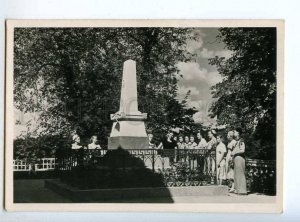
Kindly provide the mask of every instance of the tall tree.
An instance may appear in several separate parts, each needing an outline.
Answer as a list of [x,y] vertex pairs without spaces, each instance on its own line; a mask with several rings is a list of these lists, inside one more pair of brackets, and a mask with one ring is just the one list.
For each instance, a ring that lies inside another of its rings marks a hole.
[[232,52],[231,57],[227,59],[223,57],[217,57],[210,59],[210,64],[216,66],[223,79],[221,82],[212,87],[212,91],[213,97],[218,99],[211,107],[212,115],[217,116],[219,124],[227,124],[228,127],[242,127],[245,131],[245,135],[248,139],[249,149],[249,153],[253,156],[269,159],[270,158],[275,158],[276,152],[276,28],[221,28],[219,31],[218,39],[225,43],[226,48]]
[[[111,121],[108,114],[114,113],[118,110],[120,97],[122,65],[125,60],[132,59],[137,61],[139,109],[148,114],[147,128],[160,134],[164,132],[175,123],[193,124],[192,118],[187,118],[186,114],[191,117],[195,111],[187,109],[184,103],[174,100],[177,92],[178,71],[175,64],[179,61],[189,61],[190,55],[185,52],[186,40],[193,38],[190,29],[170,28],[15,28],[14,51],[14,99],[16,107],[25,112],[39,112],[41,124],[44,133],[51,134],[68,134],[75,129],[86,138],[96,133],[105,144],[111,128]],[[179,115],[169,119],[173,107]]]

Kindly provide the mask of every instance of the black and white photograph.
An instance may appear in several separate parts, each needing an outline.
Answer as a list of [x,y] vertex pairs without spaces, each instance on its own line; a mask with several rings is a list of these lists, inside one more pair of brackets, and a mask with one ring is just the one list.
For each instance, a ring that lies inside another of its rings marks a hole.
[[48,203],[57,210],[74,208],[72,204],[79,206],[93,206],[98,210],[107,204],[122,204],[137,210],[141,207],[162,211],[174,209],[185,204],[180,210],[224,212],[227,206],[229,212],[282,212],[282,193],[283,145],[282,141],[283,75],[283,21],[277,20],[235,21],[230,22],[197,20],[133,21],[68,21],[27,21],[7,20],[7,40],[5,150],[5,166],[6,206],[12,210],[34,205],[46,209]]

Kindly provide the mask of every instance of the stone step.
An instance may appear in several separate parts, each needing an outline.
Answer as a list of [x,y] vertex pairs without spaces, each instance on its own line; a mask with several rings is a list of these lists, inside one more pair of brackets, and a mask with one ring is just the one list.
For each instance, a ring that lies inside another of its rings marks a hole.
[[214,185],[208,186],[195,186],[173,187],[156,187],[134,188],[105,189],[97,189],[81,190],[77,188],[72,187],[63,183],[57,179],[52,180],[45,180],[45,187],[66,197],[70,199],[74,202],[106,201],[124,200],[139,199],[143,202],[143,198],[166,198],[171,200],[167,202],[172,202],[172,197],[187,196],[224,196],[228,195],[228,186],[218,186]]

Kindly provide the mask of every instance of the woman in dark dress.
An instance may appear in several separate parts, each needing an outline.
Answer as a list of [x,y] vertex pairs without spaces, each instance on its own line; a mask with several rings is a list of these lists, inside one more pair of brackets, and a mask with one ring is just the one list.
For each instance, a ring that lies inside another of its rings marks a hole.
[[170,164],[172,164],[174,163],[175,151],[176,147],[177,149],[177,142],[173,140],[174,133],[171,131],[167,134],[166,138],[164,138],[158,147],[158,149],[170,150],[171,151],[163,152],[164,154],[165,152],[165,156],[168,156],[170,160]]
[[169,132],[166,137],[166,138],[163,139],[158,147],[158,149],[172,150],[176,150],[174,149],[178,146],[177,145],[176,141],[173,140],[173,132]]

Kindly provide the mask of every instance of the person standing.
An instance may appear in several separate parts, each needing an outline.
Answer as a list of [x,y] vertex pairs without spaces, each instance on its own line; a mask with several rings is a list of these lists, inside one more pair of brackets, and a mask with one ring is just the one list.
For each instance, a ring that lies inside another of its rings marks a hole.
[[162,152],[166,154],[162,156],[167,156],[168,159],[169,157],[169,161],[171,165],[174,163],[175,152],[176,146],[177,148],[177,144],[173,139],[173,137],[174,135],[172,131],[169,131],[166,137],[167,138],[164,138],[158,147],[158,149],[163,149],[168,151],[164,151]]
[[198,144],[197,147],[199,149],[206,149],[207,147],[207,142],[202,136],[200,132],[198,132],[197,135]]
[[189,137],[190,140],[189,145],[189,149],[196,149],[197,147],[197,142],[196,144],[194,135],[190,135],[190,139]]
[[149,144],[149,149],[155,149],[156,147],[155,143],[153,143],[153,134],[151,133],[148,134]]
[[214,150],[216,148],[217,142],[216,137],[215,139],[216,131],[214,130],[210,130],[208,133],[209,140],[207,144],[207,149],[210,150]]
[[97,136],[93,135],[95,136],[92,136],[90,140],[90,144],[88,144],[88,149],[90,150],[97,149],[101,149],[101,147],[98,143]]
[[178,137],[176,157],[177,157],[176,161],[178,161],[182,162],[184,159],[184,151],[185,147],[183,135],[179,135]]
[[93,135],[90,139],[90,144],[89,142],[87,149],[88,147],[88,156],[86,158],[87,161],[93,163],[95,163],[95,159],[96,155],[95,150],[99,150],[100,154],[102,154],[101,147],[98,143],[98,141],[97,136]]
[[224,143],[223,144],[223,139],[222,135],[218,135],[216,139],[217,139],[216,153],[216,157],[217,173],[217,183],[218,185],[222,185],[223,180],[227,179],[226,178],[225,161],[226,147]]
[[80,145],[80,138],[78,134],[75,134],[72,139],[73,139],[73,143],[71,148],[73,149],[71,150],[77,150],[82,148],[82,145]]
[[190,151],[189,150],[190,156],[189,158],[190,162],[189,160],[190,167],[191,169],[195,169],[197,166],[197,156],[196,152],[198,152],[194,149],[197,149],[197,142],[196,144],[194,135],[191,134],[190,137],[189,149]]
[[234,190],[234,174],[233,163],[233,159],[231,155],[233,149],[236,143],[236,140],[232,137],[234,136],[234,132],[233,131],[229,131],[227,135],[228,143],[227,148],[226,163],[225,168],[226,166],[226,176],[227,182],[231,182],[231,187],[229,192],[233,192]]
[[208,132],[208,136],[209,140],[207,144],[207,151],[208,149],[207,155],[208,155],[206,159],[207,162],[206,169],[207,174],[212,174],[212,176],[215,172],[215,162],[214,157],[211,156],[211,152],[215,150],[217,143],[215,136],[216,135],[216,131],[215,130],[211,130]]
[[72,151],[71,162],[71,166],[81,166],[83,165],[84,157],[84,152],[83,147],[84,146],[80,145],[80,136],[77,134],[75,134],[72,139],[73,139],[73,143],[71,148],[73,152]]
[[177,144],[173,139],[173,133],[174,132],[170,131],[169,132],[166,137],[167,138],[164,138],[160,144],[159,143],[158,149],[173,150],[175,150],[176,146],[177,148]]
[[231,154],[233,158],[234,162],[234,183],[235,193],[239,194],[240,195],[246,195],[247,193],[246,183],[245,168],[245,145],[244,140],[240,137],[241,129],[237,129],[234,131],[234,135],[236,142],[236,143]]
[[183,145],[185,150],[188,149],[189,149],[190,141],[189,136],[186,135],[184,138],[184,144]]
[[179,140],[177,144],[177,149],[180,150],[184,149],[185,147],[184,143],[184,139],[182,135],[179,135],[178,138]]
[[[207,147],[207,142],[202,136],[200,132],[198,132],[197,135],[198,142],[197,149],[206,149]],[[201,152],[201,153],[197,155],[197,159],[198,167],[199,167],[201,172],[204,173],[204,169],[205,157],[203,156],[203,152]]]
[[190,144],[189,136],[185,135],[184,137],[184,141],[182,146],[183,150],[184,151],[180,151],[182,152],[181,158],[182,162],[187,162],[189,158],[188,157],[188,152]]
[[178,137],[179,136],[175,135],[174,134],[173,139],[177,144],[178,140]]

